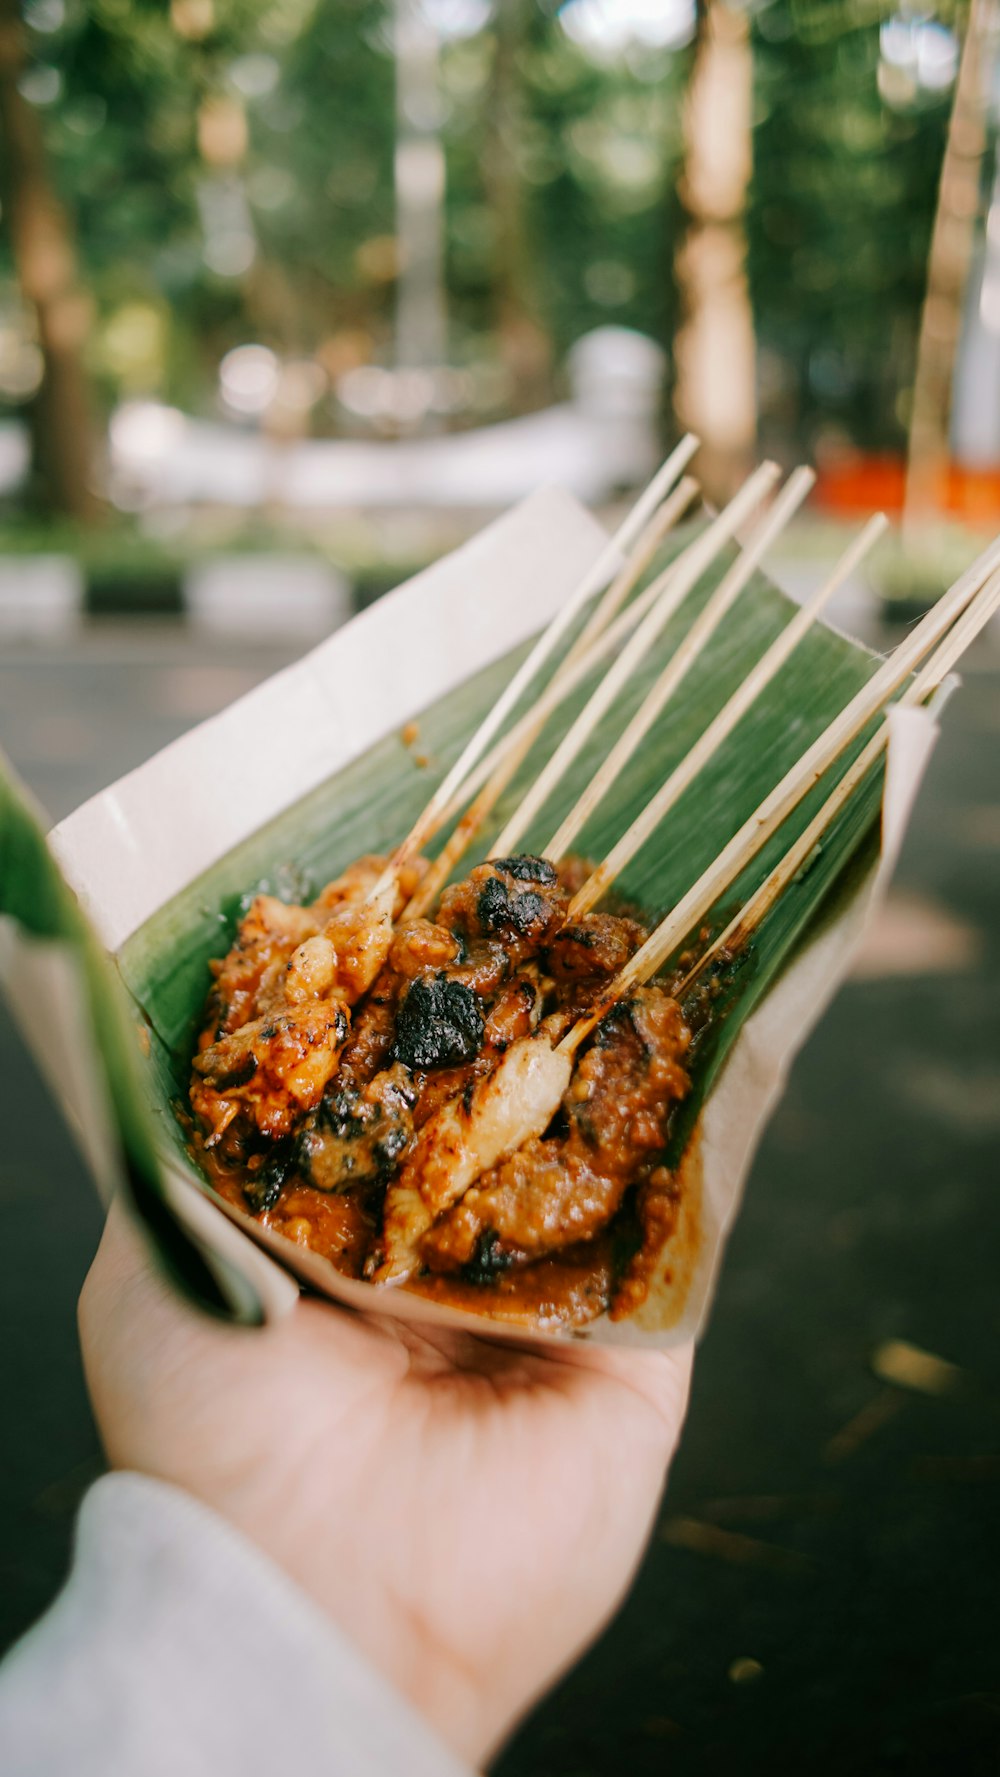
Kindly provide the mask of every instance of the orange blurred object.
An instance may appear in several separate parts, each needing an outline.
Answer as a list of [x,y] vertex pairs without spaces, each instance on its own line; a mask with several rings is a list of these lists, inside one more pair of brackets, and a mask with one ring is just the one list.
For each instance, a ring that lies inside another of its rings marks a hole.
[[[896,516],[902,512],[906,470],[903,456],[860,454],[842,457],[819,468],[814,500],[817,509],[846,518],[864,515],[876,507]],[[962,519],[973,527],[995,524],[1000,513],[1000,470],[976,470],[950,464],[943,466],[935,480],[935,512]]]

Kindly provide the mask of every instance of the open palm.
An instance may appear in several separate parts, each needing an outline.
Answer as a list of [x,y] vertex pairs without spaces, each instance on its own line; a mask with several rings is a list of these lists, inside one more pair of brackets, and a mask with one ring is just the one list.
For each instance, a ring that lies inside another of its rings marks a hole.
[[253,1332],[217,1325],[180,1303],[152,1268],[140,1238],[116,1209],[81,1297],[80,1322],[87,1378],[110,1462],[175,1483],[223,1514],[299,1583],[466,1759],[481,1760],[531,1702],[588,1642],[619,1601],[642,1549],[683,1417],[690,1366],[689,1351],[657,1354],[560,1347],[543,1355],[460,1334],[427,1333],[304,1298],[283,1322]]

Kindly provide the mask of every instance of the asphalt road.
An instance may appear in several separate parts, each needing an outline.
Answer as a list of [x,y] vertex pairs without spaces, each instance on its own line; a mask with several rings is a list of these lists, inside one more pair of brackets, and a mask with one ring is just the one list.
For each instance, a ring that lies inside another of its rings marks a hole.
[[[502,1777],[653,1777],[662,1773],[995,1773],[1000,1753],[1000,1633],[995,1602],[1000,1553],[1000,1258],[1000,643],[983,642],[950,709],[905,850],[891,907],[863,964],[802,1055],[756,1164],[697,1368],[690,1418],[653,1541],[629,1603],[602,1641],[537,1712],[499,1763]],[[99,1215],[89,1182],[19,1040],[5,1022],[0,1030],[5,1132],[0,1158],[5,1459],[0,1474],[0,1644],[17,1635],[49,1601],[65,1568],[74,1507],[100,1461],[75,1349],[74,1302],[99,1232]],[[277,650],[195,643],[180,629],[93,629],[74,644],[7,648],[0,657],[0,740],[54,818],[284,662]],[[921,1363],[910,1345],[954,1367]]]

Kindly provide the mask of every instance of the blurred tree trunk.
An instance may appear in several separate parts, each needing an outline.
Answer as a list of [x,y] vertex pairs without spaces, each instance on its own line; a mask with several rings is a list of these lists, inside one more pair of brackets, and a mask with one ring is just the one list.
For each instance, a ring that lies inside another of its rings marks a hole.
[[949,431],[955,363],[980,204],[981,165],[986,143],[986,105],[987,87],[984,46],[991,0],[971,0],[965,41],[961,59],[944,158],[929,258],[927,288],[921,321],[911,415],[903,525],[904,546],[912,544],[915,529],[935,516],[940,506],[943,480],[949,460]]
[[50,182],[38,116],[19,90],[18,81],[26,61],[24,30],[17,0],[0,0],[0,145],[5,208],[16,269],[23,294],[35,313],[45,373],[32,412],[35,465],[48,509],[85,522],[95,519],[101,507],[92,486],[93,438],[89,392],[81,357],[89,321],[89,304],[78,283],[76,256],[69,220]]
[[[445,158],[441,135],[439,81],[439,43],[435,29],[415,0],[395,0],[396,108],[396,138],[394,164],[397,233],[400,261],[396,300],[396,360],[400,369],[435,370],[447,362],[448,348],[444,270]],[[436,423],[425,415],[424,428]]]
[[757,427],[755,336],[746,269],[746,204],[752,166],[752,58],[747,15],[742,6],[718,0],[699,0],[694,65],[684,111],[685,156],[679,191],[689,222],[676,255],[675,270],[681,305],[681,323],[675,343],[675,413],[680,426],[698,433],[704,445],[695,464],[706,492],[716,500],[724,499],[743,476],[754,452]]
[[494,47],[488,95],[484,155],[484,182],[495,233],[493,290],[497,331],[501,355],[511,380],[511,405],[520,412],[543,406],[551,397],[552,342],[539,318],[532,248],[526,215],[525,189],[516,154],[523,121],[523,62],[535,0],[506,0],[496,10],[493,26]]

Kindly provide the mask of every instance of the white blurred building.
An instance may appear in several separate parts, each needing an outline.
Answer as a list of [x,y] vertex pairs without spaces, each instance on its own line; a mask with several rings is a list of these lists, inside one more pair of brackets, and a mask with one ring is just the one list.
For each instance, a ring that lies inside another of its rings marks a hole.
[[252,508],[266,506],[313,511],[399,507],[487,508],[507,506],[542,484],[557,484],[591,504],[648,478],[661,454],[658,422],[665,357],[653,340],[624,328],[604,327],[578,340],[569,357],[570,400],[541,412],[463,432],[395,440],[280,440],[242,425],[191,419],[177,410],[150,402],[129,403],[116,413],[110,427],[110,469],[115,497],[129,507],[185,506],[206,503]]

